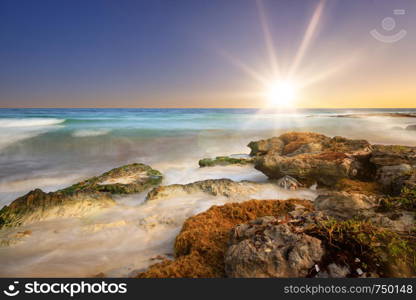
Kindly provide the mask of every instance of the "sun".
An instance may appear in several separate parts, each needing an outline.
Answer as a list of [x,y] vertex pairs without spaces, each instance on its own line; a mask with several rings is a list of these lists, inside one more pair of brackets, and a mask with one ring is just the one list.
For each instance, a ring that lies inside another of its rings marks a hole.
[[297,89],[295,84],[288,80],[280,80],[282,81],[277,81],[269,84],[266,88],[265,95],[268,105],[275,108],[288,108],[294,106],[294,101],[296,97],[297,93]]

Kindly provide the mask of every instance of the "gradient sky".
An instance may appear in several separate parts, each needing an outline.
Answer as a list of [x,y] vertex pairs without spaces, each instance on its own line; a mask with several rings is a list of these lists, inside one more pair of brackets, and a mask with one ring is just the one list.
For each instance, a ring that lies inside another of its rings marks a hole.
[[[260,21],[257,2],[253,0],[150,0],[146,1],[42,0],[0,0],[0,107],[260,107],[265,104],[263,97],[253,96],[264,89],[257,81],[230,61],[229,55],[249,66],[267,78],[272,78],[270,72],[271,66]],[[297,107],[416,107],[416,0],[410,0],[327,0],[316,31],[295,75],[300,83],[310,80],[323,73],[329,75],[299,91]],[[281,72],[287,71],[292,63],[319,0],[262,0]],[[368,32],[377,28],[381,34],[391,35],[402,29],[407,30],[407,37],[391,45],[375,40]],[[381,28],[381,21],[391,15],[397,22],[395,30],[387,32]],[[394,16],[392,9],[406,9],[406,16]]]

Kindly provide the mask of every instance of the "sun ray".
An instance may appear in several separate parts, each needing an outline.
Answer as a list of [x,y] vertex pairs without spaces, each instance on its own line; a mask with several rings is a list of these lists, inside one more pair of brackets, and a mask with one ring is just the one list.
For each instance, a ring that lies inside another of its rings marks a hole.
[[273,76],[277,77],[280,76],[279,68],[276,56],[276,51],[274,45],[274,43],[270,29],[268,21],[263,4],[262,0],[256,0],[260,20],[261,24],[267,51],[269,56],[270,62],[272,68]]
[[248,75],[262,84],[265,84],[268,80],[258,72],[256,71],[252,68],[247,65],[237,58],[233,56],[224,50],[222,49],[217,49],[217,52],[235,66],[242,70],[243,71]]
[[316,8],[307,28],[304,35],[303,39],[294,59],[294,61],[290,69],[289,73],[289,77],[293,76],[293,75],[297,70],[313,38],[321,18],[322,14],[326,1],[327,0],[321,0]]

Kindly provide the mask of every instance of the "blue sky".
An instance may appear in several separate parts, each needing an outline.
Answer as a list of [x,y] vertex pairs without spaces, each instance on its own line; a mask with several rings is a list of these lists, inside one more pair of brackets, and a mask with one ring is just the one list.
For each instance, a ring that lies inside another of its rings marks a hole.
[[[0,0],[0,107],[213,107],[260,106],[262,100],[238,95],[261,89],[255,81],[218,53],[223,50],[264,74],[269,74],[270,68],[256,1],[252,0],[203,0],[95,1]],[[300,66],[311,74],[343,60],[351,54],[360,57],[358,62],[341,73],[325,79],[304,92],[302,106],[348,106],[365,97],[369,107],[385,106],[394,96],[404,100],[403,105],[408,106],[415,92],[411,85],[415,78],[415,17],[416,1],[328,0],[314,38]],[[292,1],[264,0],[263,2],[278,59],[283,69],[289,67],[300,44],[309,21],[319,1],[315,0]],[[408,34],[404,40],[393,45],[380,43],[369,36],[369,30],[380,27],[381,19],[392,14],[394,8],[406,8],[406,16],[396,16],[398,28],[407,28]],[[362,77],[374,79],[365,83]],[[382,104],[376,99],[383,96]]]

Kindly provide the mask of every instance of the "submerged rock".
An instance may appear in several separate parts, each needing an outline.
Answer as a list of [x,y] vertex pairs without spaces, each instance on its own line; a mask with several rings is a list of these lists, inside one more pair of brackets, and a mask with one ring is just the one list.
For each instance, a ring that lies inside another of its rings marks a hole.
[[236,157],[228,156],[217,156],[217,157],[213,159],[209,158],[206,158],[199,160],[199,166],[202,167],[220,166],[233,165],[244,165],[253,163],[253,159],[251,158]]
[[285,224],[280,224],[276,218],[272,217],[264,217],[236,227],[231,232],[229,243],[231,244],[225,255],[225,269],[228,276],[236,278],[241,277],[249,278],[258,277],[304,277],[308,275],[309,269],[319,262],[324,254],[324,250],[319,239],[313,237],[303,233],[295,233],[292,228]]
[[4,206],[0,211],[0,229],[3,227],[13,227],[58,217],[81,217],[92,213],[98,210],[116,205],[111,194],[123,194],[140,192],[148,188],[158,185],[162,179],[161,173],[144,164],[131,164],[114,169],[99,176],[91,178],[64,189],[54,192],[46,193],[39,189],[36,189],[17,199],[7,206]]

